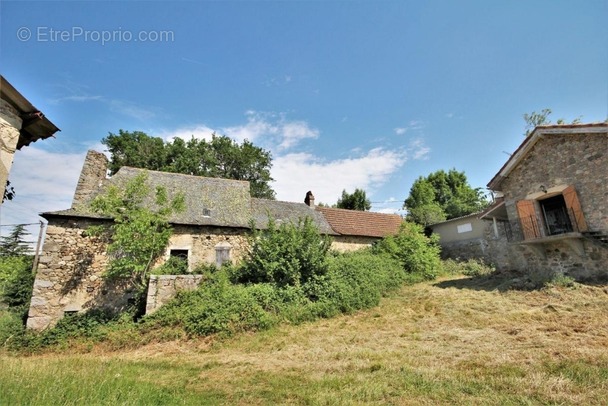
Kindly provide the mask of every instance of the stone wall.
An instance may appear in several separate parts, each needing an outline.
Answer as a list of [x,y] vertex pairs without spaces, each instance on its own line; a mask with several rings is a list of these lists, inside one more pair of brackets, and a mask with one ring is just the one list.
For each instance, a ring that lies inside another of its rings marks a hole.
[[100,238],[87,236],[85,232],[90,226],[101,224],[96,221],[80,219],[60,219],[50,219],[46,232],[46,236],[35,279],[27,323],[28,328],[40,330],[53,325],[67,313],[84,311],[93,308],[99,308],[115,311],[123,310],[130,302],[132,287],[127,284],[119,282],[109,282],[101,277],[108,261],[105,252],[106,245]]
[[187,290],[194,290],[201,283],[203,276],[201,275],[152,275],[149,282],[146,305],[146,314],[150,314],[154,312],[163,305],[175,297],[178,291]]
[[217,248],[230,249],[230,261],[237,264],[247,252],[249,247],[248,236],[248,229],[228,228],[205,226],[191,226],[177,225],[173,227],[174,233],[170,239],[164,259],[168,259],[171,250],[188,250],[188,258],[189,268],[192,272],[198,264],[217,264]]
[[22,121],[17,110],[5,100],[0,99],[0,185],[3,191],[9,176],[9,175],[20,134],[20,130],[22,125]]
[[[120,311],[126,308],[133,299],[133,288],[123,282],[112,283],[102,277],[108,262],[106,251],[107,244],[99,237],[88,236],[85,231],[91,226],[103,224],[102,220],[72,218],[55,216],[49,219],[43,251],[34,284],[33,294],[28,317],[27,326],[32,329],[41,330],[53,325],[67,313],[76,312],[83,312],[90,309],[105,309],[111,311]],[[241,261],[249,249],[248,229],[197,226],[173,225],[174,232],[171,237],[165,254],[156,265],[160,265],[171,256],[171,250],[188,251],[189,270],[194,272],[199,264],[218,264],[218,251],[230,250],[228,258],[233,264]],[[174,296],[176,291],[183,288],[191,288],[201,281],[199,276],[189,275],[185,276],[157,277],[151,280],[147,308],[153,311]],[[334,237],[332,248],[341,251],[350,251],[370,246],[376,238],[346,237]]]
[[347,252],[354,251],[368,247],[370,247],[374,242],[379,240],[379,238],[370,237],[354,236],[332,236],[332,240],[331,249],[340,252]]
[[72,204],[72,208],[78,208],[82,205],[89,202],[92,195],[96,193],[102,185],[104,180],[106,179],[108,164],[109,163],[107,157],[102,153],[91,150],[88,150],[80,175],[74,195]]
[[[505,197],[505,205],[515,235],[522,235],[516,204],[519,200],[542,198],[541,186],[548,190],[572,184],[576,190],[587,225],[590,230],[608,231],[608,184],[606,178],[608,171],[608,136],[599,134],[569,134],[557,135],[553,134],[542,137],[521,161],[502,182],[500,188]],[[581,240],[585,254],[579,258],[577,254],[564,243],[548,241],[545,245],[534,247],[528,245],[512,246],[514,266],[519,270],[546,275],[557,272],[565,272],[581,278],[590,278],[594,275],[601,276],[608,271],[604,264],[608,263],[607,249],[596,245],[588,240]],[[537,212],[539,220],[542,216]],[[548,259],[543,258],[545,252]]]

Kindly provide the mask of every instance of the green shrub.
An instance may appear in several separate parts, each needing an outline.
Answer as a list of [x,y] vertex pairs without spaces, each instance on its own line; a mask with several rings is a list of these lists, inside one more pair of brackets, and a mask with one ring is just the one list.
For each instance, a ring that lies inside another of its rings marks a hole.
[[22,256],[0,256],[0,301],[12,308],[21,308],[28,306],[31,298],[32,288],[34,280],[34,276],[32,272],[32,265],[33,257],[20,255]]
[[544,287],[548,287],[569,288],[575,286],[575,280],[573,277],[566,275],[562,273],[555,273],[550,279],[544,282]]
[[379,253],[383,252],[390,255],[401,263],[406,272],[423,277],[425,279],[433,279],[441,272],[440,250],[437,237],[435,236],[428,237],[424,235],[422,226],[411,222],[402,222],[398,235],[386,237],[375,245],[375,251]]
[[465,261],[460,261],[449,259],[442,261],[444,273],[451,275],[464,275],[474,277],[489,275],[495,272],[496,270],[494,266],[490,264],[486,264],[482,259],[469,259]]
[[299,286],[315,276],[326,274],[327,268],[327,255],[331,242],[327,236],[321,236],[311,219],[307,217],[296,224],[288,223],[283,223],[277,228],[274,221],[270,221],[267,230],[261,231],[254,231],[252,241],[252,248],[239,269],[238,281],[246,283],[273,283],[280,287],[289,286]]
[[21,335],[23,334],[24,326],[20,315],[14,312],[6,310],[0,310],[0,348],[10,346],[10,342],[20,338]]
[[146,325],[175,326],[182,326],[189,335],[207,335],[217,333],[230,335],[240,331],[265,329],[274,324],[275,319],[271,313],[274,300],[271,286],[258,285],[250,286],[231,284],[225,271],[214,273],[213,277],[202,283],[197,290],[180,292],[175,299],[150,316],[144,318]]
[[156,268],[152,270],[151,274],[156,275],[180,275],[189,274],[188,269],[188,263],[186,259],[179,257],[170,257],[166,262]]

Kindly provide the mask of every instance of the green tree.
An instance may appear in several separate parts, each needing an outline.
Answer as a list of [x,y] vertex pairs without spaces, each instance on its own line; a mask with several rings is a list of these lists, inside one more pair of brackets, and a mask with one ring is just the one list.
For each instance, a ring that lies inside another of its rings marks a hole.
[[25,230],[25,225],[16,225],[9,234],[10,235],[0,237],[0,256],[17,256],[26,255],[30,252],[30,248],[28,243],[23,239],[30,234]]
[[347,193],[346,190],[343,190],[341,198],[337,202],[336,206],[337,208],[353,210],[366,211],[371,209],[371,204],[370,200],[366,196],[366,192],[362,189],[356,188],[352,194]]
[[307,217],[296,224],[284,223],[277,227],[274,221],[270,221],[266,230],[258,230],[253,226],[252,246],[239,271],[239,281],[250,283],[272,283],[280,287],[291,286],[301,286],[316,276],[321,276],[327,272],[327,254],[331,244],[329,237],[321,235],[311,219]]
[[390,255],[401,263],[405,271],[411,274],[419,275],[427,279],[431,279],[435,278],[441,269],[440,252],[440,248],[438,244],[438,238],[435,236],[428,237],[424,235],[422,226],[405,220],[401,225],[398,234],[394,236],[387,236],[376,244],[374,248],[376,252],[386,253]]
[[469,185],[465,173],[452,169],[447,172],[440,170],[432,173],[425,177],[419,177],[412,186],[408,197],[404,202],[404,208],[408,210],[408,219],[424,226],[448,219],[454,218],[480,211],[488,205],[481,188],[473,188]]
[[246,139],[242,144],[224,136],[213,135],[210,141],[191,138],[188,142],[178,138],[169,143],[158,137],[152,137],[140,131],[131,132],[120,130],[118,134],[110,134],[102,140],[102,144],[106,145],[111,155],[109,169],[112,174],[116,172],[123,166],[130,166],[144,169],[211,177],[217,177],[249,181],[252,196],[261,198],[274,199],[276,194],[269,184],[273,180],[270,174],[272,159],[270,152],[254,145]]
[[24,239],[29,234],[25,229],[25,225],[16,225],[8,235],[0,238],[0,300],[5,304],[20,317],[25,317],[31,296],[34,277],[32,270],[33,256],[29,255],[30,251],[28,244]]
[[110,258],[106,273],[106,277],[117,278],[130,278],[142,292],[146,287],[149,274],[156,261],[165,250],[172,232],[171,227],[168,220],[172,213],[179,212],[184,209],[184,197],[181,193],[170,201],[164,188],[158,187],[154,192],[153,204],[149,201],[152,192],[146,182],[148,174],[144,172],[131,180],[124,189],[110,187],[105,194],[97,197],[92,203],[92,208],[96,212],[113,218],[113,224],[107,229],[90,229],[91,233],[107,231],[110,242],[106,250]]

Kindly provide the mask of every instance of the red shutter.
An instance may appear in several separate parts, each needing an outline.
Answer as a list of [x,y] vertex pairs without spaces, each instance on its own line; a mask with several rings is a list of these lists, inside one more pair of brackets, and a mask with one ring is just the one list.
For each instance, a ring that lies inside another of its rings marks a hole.
[[516,206],[520,220],[522,228],[523,236],[525,240],[530,239],[537,238],[541,237],[536,216],[535,206],[533,200],[521,200],[516,203]]
[[582,232],[588,230],[588,229],[583,213],[576,191],[573,185],[570,185],[562,192],[566,205],[567,210],[573,226],[574,230]]

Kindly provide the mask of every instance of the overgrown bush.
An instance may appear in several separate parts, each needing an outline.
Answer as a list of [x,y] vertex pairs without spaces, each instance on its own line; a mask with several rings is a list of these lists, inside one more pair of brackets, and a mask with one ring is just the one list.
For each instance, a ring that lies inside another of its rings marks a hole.
[[445,273],[448,274],[455,275],[460,274],[473,277],[484,276],[494,273],[496,270],[494,266],[486,263],[481,259],[469,259],[465,261],[459,261],[451,259],[443,260],[443,268]]
[[398,261],[385,253],[375,254],[368,250],[333,255],[329,261],[329,270],[327,274],[314,279],[303,286],[308,297],[315,301],[330,303],[340,312],[349,312],[360,309],[369,308],[377,305],[383,294],[402,285],[406,278],[406,274]]
[[151,274],[156,275],[182,275],[189,274],[188,269],[188,263],[186,259],[179,257],[170,257],[166,262],[151,271]]
[[401,224],[399,232],[396,236],[388,236],[375,245],[375,251],[379,253],[386,253],[399,261],[407,273],[421,276],[425,279],[433,279],[441,272],[440,249],[437,236],[428,237],[424,235],[423,227],[417,224],[405,221]]
[[564,274],[559,271],[551,276],[548,280],[544,281],[543,286],[546,288],[556,287],[557,288],[570,288],[575,286],[576,280],[572,277]]
[[17,256],[0,256],[0,303],[4,303],[8,307],[11,312],[15,313],[18,317],[24,321],[26,317],[31,297],[34,278],[32,271],[32,265],[33,257],[25,255]]
[[10,341],[17,337],[18,339],[23,333],[24,327],[23,322],[19,314],[11,311],[5,310],[0,310],[0,348],[6,347],[10,345]]
[[146,317],[144,323],[149,325],[170,326],[181,326],[189,335],[207,335],[217,333],[230,335],[240,331],[265,329],[274,324],[275,320],[271,313],[274,304],[276,300],[273,286],[262,284],[247,286],[230,283],[227,273],[222,270],[203,282],[196,291],[181,291],[175,299],[150,316]]
[[267,230],[253,231],[252,248],[239,269],[238,281],[245,283],[273,283],[280,287],[289,286],[298,286],[305,283],[313,277],[325,274],[327,270],[327,254],[331,244],[329,237],[320,235],[312,220],[307,217],[296,224],[284,223],[277,227],[274,220],[270,219]]

